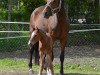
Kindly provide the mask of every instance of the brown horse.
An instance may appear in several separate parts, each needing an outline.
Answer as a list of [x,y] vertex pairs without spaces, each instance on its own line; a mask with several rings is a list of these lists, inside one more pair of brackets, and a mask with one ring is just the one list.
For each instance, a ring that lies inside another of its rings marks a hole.
[[[36,27],[40,30],[41,30],[45,33],[49,33],[52,38],[53,44],[56,40],[60,40],[61,48],[60,60],[61,62],[60,74],[63,75],[64,71],[63,73],[63,65],[64,59],[65,47],[68,39],[69,25],[68,16],[66,16],[64,5],[64,0],[47,0],[47,4],[44,6],[39,7],[34,10],[31,16],[30,21],[30,36]],[[32,60],[30,60],[29,67],[31,71],[32,69]],[[31,52],[30,59],[32,56],[31,57],[32,53]]]
[[[35,43],[39,41],[39,48],[40,62],[40,68],[39,75],[42,75],[43,68],[46,67],[44,65],[46,65],[47,69],[47,75],[54,75],[53,71],[52,60],[52,50],[53,44],[52,39],[49,33],[45,33],[41,30],[39,30],[38,28],[36,29],[32,32],[31,37],[28,44],[30,45],[30,44],[34,45]],[[46,63],[44,64],[44,55],[46,54],[46,61],[45,59]]]

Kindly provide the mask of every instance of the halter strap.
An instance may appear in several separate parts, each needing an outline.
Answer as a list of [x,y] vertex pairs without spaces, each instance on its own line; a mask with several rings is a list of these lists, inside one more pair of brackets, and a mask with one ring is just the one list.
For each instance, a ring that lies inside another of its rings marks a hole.
[[50,1],[48,4],[45,5],[51,8],[52,13],[54,13],[55,10],[58,10],[57,14],[60,10],[61,8],[62,1],[60,0],[59,6],[55,8],[53,8],[49,5]]

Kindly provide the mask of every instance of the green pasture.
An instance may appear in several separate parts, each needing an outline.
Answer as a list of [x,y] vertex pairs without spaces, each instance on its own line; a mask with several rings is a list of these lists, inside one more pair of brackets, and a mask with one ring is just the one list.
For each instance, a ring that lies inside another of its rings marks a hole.
[[[28,61],[24,60],[25,59],[21,60],[15,59],[5,58],[7,59],[0,59],[0,72],[6,72],[10,71],[8,72],[13,71],[13,72],[16,71],[27,72],[28,70]],[[100,69],[95,69],[94,67],[87,64],[83,65],[77,64],[65,64],[64,67],[64,72],[67,73],[75,73],[86,74],[90,74],[94,75],[98,74],[99,75],[100,73]],[[54,71],[55,73],[59,73],[60,67],[60,65],[58,64],[54,64]],[[40,66],[34,65],[33,65],[34,72],[35,71],[37,71],[38,73],[39,67]]]

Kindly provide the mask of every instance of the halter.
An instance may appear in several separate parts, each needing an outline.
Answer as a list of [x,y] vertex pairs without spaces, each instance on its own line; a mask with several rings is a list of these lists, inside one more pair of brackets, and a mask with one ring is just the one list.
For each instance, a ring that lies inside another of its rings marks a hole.
[[57,14],[59,11],[60,11],[62,2],[61,1],[61,0],[60,1],[59,6],[55,8],[53,8],[49,5],[51,1],[45,5],[49,7],[50,7],[52,13],[54,13],[55,10],[58,10]]

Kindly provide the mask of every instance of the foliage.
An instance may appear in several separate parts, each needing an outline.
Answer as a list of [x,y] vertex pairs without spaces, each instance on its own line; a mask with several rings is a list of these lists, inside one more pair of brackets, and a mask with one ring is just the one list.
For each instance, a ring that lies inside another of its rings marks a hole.
[[[65,5],[69,5],[68,6],[69,15],[70,19],[87,18],[85,19],[89,22],[87,23],[99,23],[100,21],[99,22],[100,18],[99,17],[100,13],[100,9],[99,0],[65,0]],[[45,0],[11,0],[12,3],[10,4],[12,4],[11,21],[29,21],[30,15],[34,9],[42,5],[45,5],[46,4]],[[9,3],[8,0],[0,0],[0,20],[7,20],[8,16],[8,7]]]
[[22,5],[25,6],[26,13],[27,11],[30,15],[34,9],[40,6],[45,4],[45,1],[41,0],[22,0],[20,1],[24,4]]
[[68,5],[69,10],[68,8],[69,12],[69,14],[70,18],[75,19],[82,18],[86,18],[87,23],[99,23],[100,18],[99,17],[100,14],[98,13],[100,13],[99,8],[99,0],[65,0],[65,1]]

